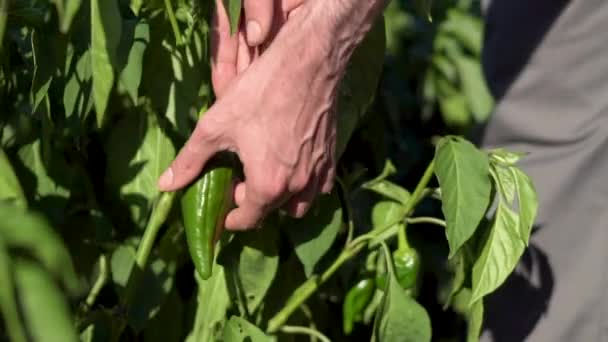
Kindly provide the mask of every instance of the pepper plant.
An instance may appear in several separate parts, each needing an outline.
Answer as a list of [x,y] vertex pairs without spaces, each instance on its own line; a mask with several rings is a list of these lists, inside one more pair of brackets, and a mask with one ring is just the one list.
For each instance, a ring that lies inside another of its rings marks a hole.
[[[198,181],[182,192],[160,194],[155,182],[184,143],[199,115],[214,102],[210,82],[208,40],[211,0],[0,0],[0,267],[0,340],[23,341],[297,341],[308,335],[313,340],[429,341],[437,331],[422,298],[434,297],[443,307],[462,316],[469,325],[464,332],[468,341],[477,341],[482,326],[484,297],[496,290],[513,270],[527,246],[538,206],[533,184],[517,163],[525,155],[503,150],[481,151],[462,137],[447,135],[435,141],[433,154],[412,192],[392,179],[398,170],[389,159],[379,175],[344,166],[333,193],[319,197],[304,219],[292,219],[279,210],[269,215],[258,230],[239,233],[222,232],[221,225],[229,180],[242,174],[236,162],[205,170]],[[386,43],[384,22],[381,18],[354,54],[340,88],[337,154],[342,156],[360,122],[368,113],[380,80]],[[427,249],[417,237],[439,231],[445,250]],[[240,0],[230,0],[227,7],[234,25],[239,25]],[[437,292],[431,289],[428,278],[438,282]]]

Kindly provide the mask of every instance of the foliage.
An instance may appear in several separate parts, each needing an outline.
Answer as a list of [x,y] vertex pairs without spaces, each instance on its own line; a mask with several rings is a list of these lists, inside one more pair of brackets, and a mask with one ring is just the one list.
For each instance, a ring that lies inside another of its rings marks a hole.
[[[479,22],[460,5],[431,12],[434,24],[427,24],[428,12],[419,17],[390,8],[387,12],[387,31],[381,19],[355,53],[340,88],[338,150],[342,157],[337,191],[320,197],[306,216],[297,220],[275,211],[264,221],[261,231],[222,234],[210,279],[198,279],[188,254],[177,193],[159,193],[155,182],[189,135],[199,110],[211,104],[208,43],[210,1],[25,0],[13,2],[0,20],[0,104],[4,110],[0,120],[0,313],[7,337],[14,341],[38,340],[255,341],[292,341],[304,334],[320,340],[352,340],[335,321],[348,289],[362,277],[374,274],[385,276],[387,286],[376,288],[352,335],[365,340],[396,341],[426,341],[441,334],[429,298],[468,320],[468,341],[477,340],[483,317],[483,298],[500,286],[515,267],[528,242],[537,209],[536,193],[530,180],[516,165],[522,155],[502,150],[481,151],[461,137],[449,134],[435,140],[422,172],[411,171],[413,164],[421,164],[422,156],[410,166],[377,149],[365,169],[352,156],[359,146],[385,146],[375,124],[390,122],[397,114],[381,112],[374,96],[387,106],[387,78],[381,79],[386,43],[390,54],[395,52],[398,18],[413,18],[421,25],[433,29],[432,40],[418,30],[409,35],[438,47],[429,54],[415,57],[428,62],[425,75],[402,75],[421,84],[433,83],[433,96],[418,104],[423,112],[438,105],[447,124],[482,120],[491,107],[479,82]],[[400,287],[391,251],[403,248],[406,241],[422,255],[422,290],[419,296]],[[234,0],[227,6],[235,23],[242,2]],[[408,136],[385,130],[391,138]],[[462,23],[474,28],[462,32]]]

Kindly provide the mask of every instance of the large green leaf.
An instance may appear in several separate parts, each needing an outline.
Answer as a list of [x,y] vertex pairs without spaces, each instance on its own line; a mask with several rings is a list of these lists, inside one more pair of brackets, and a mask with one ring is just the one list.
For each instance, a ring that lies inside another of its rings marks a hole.
[[374,325],[374,335],[375,341],[390,342],[420,342],[431,341],[431,322],[428,314],[424,308],[419,304],[409,295],[405,291],[398,283],[391,267],[389,267],[388,278],[389,276],[389,285],[384,297],[383,301],[377,313],[376,321]]
[[60,29],[62,33],[67,33],[71,26],[71,24],[81,5],[81,0],[51,0],[51,2],[55,4],[58,13],[60,24]]
[[12,269],[11,260],[7,248],[1,236],[0,237],[0,312],[5,323],[8,334],[12,341],[17,342],[25,342],[26,338],[24,328],[20,319],[14,289]]
[[[126,60],[120,62],[125,63],[120,71],[119,82],[120,86],[124,89],[131,99],[134,104],[138,104],[139,88],[142,77],[143,63],[143,57],[150,40],[150,28],[147,22],[142,20],[135,22],[125,22],[128,24],[123,33],[123,37],[118,54]],[[132,33],[127,36],[126,32]]]
[[330,248],[335,240],[342,223],[342,209],[341,204],[336,192],[331,194],[319,197],[315,202],[305,217],[301,219],[289,219],[281,225],[292,243],[295,247],[295,252],[302,263],[307,276],[311,276],[313,273],[317,264]]
[[494,220],[483,246],[481,253],[474,265],[472,276],[472,290],[471,305],[479,300],[484,296],[494,291],[505,281],[507,277],[515,268],[524,250],[525,246],[522,240],[519,236],[519,226],[518,217],[503,201],[499,201]]
[[89,114],[93,106],[92,81],[91,55],[88,49],[83,54],[79,56],[72,70],[66,75],[67,81],[65,85],[63,97],[63,104],[66,117],[71,117],[74,115],[82,121]]
[[[39,139],[31,143],[21,147],[18,152],[18,156],[25,167],[35,178],[34,188],[30,190],[35,192],[34,197],[55,196],[65,198],[69,196],[69,191],[61,185],[56,182],[49,174],[44,162],[42,154],[42,145]],[[25,189],[25,183],[23,183]]]
[[510,205],[513,203],[515,197],[516,187],[516,181],[515,176],[510,169],[512,167],[504,167],[499,165],[491,164],[490,171],[495,182],[496,188],[505,201]]
[[15,207],[0,203],[0,236],[8,247],[19,248],[27,251],[36,258],[50,271],[55,275],[61,278],[71,291],[76,290],[78,286],[71,258],[64,246],[60,238],[41,216],[31,213]]
[[233,316],[227,323],[224,329],[223,341],[228,342],[272,342],[277,340],[274,338],[266,335],[259,328],[240,317]]
[[203,280],[195,274],[198,285],[197,309],[194,321],[193,329],[186,342],[208,341],[217,340],[222,328],[222,323],[226,318],[226,313],[230,305],[230,297],[228,291],[224,269],[222,265],[214,264],[213,274],[208,280]]
[[511,169],[516,180],[519,211],[519,232],[520,236],[526,245],[528,245],[531,233],[538,211],[538,199],[537,194],[531,179],[524,172],[517,168],[513,167]]
[[339,91],[338,110],[338,127],[336,147],[336,156],[339,158],[344,152],[352,134],[372,103],[376,92],[382,70],[386,45],[384,18],[380,18],[358,48],[354,52],[348,66],[346,74],[341,83]]
[[96,112],[97,123],[100,128],[105,120],[105,114],[111,92],[114,82],[114,72],[113,63],[115,63],[116,53],[120,42],[122,23],[117,0],[91,0],[91,60],[93,83],[93,94]]
[[479,60],[462,55],[454,59],[454,63],[458,71],[463,93],[471,110],[473,116],[477,122],[485,122],[488,118],[494,106],[494,101],[486,84],[485,79],[482,73],[482,68]]
[[0,201],[7,200],[11,201],[17,206],[23,208],[27,206],[27,202],[22,189],[9,160],[3,150],[0,147]]
[[41,29],[33,31],[31,37],[33,58],[34,62],[34,77],[32,81],[31,93],[33,104],[32,112],[36,112],[37,108],[47,95],[55,72],[58,67],[62,67],[65,63],[67,43],[67,39],[62,35],[55,34]]
[[491,185],[489,173],[489,165],[487,156],[466,140],[454,137],[445,137],[438,143],[435,156],[435,171],[442,191],[442,208],[447,224],[446,233],[450,248],[450,257],[454,256],[464,243],[472,236],[488,208],[490,201]]
[[245,304],[244,309],[249,313],[253,313],[262,302],[275,277],[279,266],[278,245],[278,229],[275,218],[268,218],[260,231],[239,233],[224,249],[219,261],[224,267],[227,284],[232,298],[238,298],[241,303]]
[[68,305],[63,295],[50,276],[34,263],[27,261],[18,260],[15,264],[15,281],[19,299],[25,320],[34,340],[38,341],[63,342],[78,341]]
[[154,114],[138,113],[133,113],[121,119],[113,129],[106,143],[106,150],[109,160],[107,172],[107,181],[111,189],[119,192],[121,200],[128,204],[133,221],[139,225],[145,224],[153,201],[159,193],[157,181],[163,171],[168,167],[175,156],[175,149],[171,141],[161,128]]

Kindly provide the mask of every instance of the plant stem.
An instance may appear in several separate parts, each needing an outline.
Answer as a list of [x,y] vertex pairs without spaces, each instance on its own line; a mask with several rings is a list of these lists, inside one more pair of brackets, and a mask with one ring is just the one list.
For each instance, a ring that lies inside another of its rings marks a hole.
[[320,276],[310,278],[296,289],[283,308],[273,317],[269,321],[267,329],[267,333],[275,333],[280,330],[290,316],[294,312],[326,281],[346,262],[358,254],[366,245],[368,241],[373,239],[389,229],[396,224],[405,220],[413,211],[416,206],[426,195],[425,189],[432,178],[434,171],[434,159],[429,164],[416,188],[410,200],[403,209],[399,220],[381,229],[376,230],[364,235],[360,236],[352,241],[342,252],[329,268]]
[[[172,207],[174,200],[176,196],[176,192],[166,192],[160,194],[159,198],[154,207],[141,241],[136,253],[134,264],[130,272],[129,278],[126,285],[125,294],[121,302],[120,308],[126,316],[129,312],[129,306],[132,301],[135,294],[138,289],[148,263],[148,260],[153,246],[160,229],[167,219]],[[112,332],[112,336],[111,341],[118,341],[126,325],[126,320],[121,320]]]
[[359,253],[363,248],[366,245],[362,243],[358,245],[351,245],[341,253],[331,266],[319,277],[312,277],[301,285],[294,292],[285,305],[274,317],[269,320],[267,331],[270,333],[276,333],[296,310],[326,281],[347,261]]
[[421,179],[417,185],[410,199],[407,203],[403,210],[404,214],[403,216],[407,218],[419,203],[425,196],[425,190],[428,184],[432,178],[434,173],[434,168],[435,160],[433,159],[429,164],[423,175]]
[[444,227],[445,229],[446,225],[445,221],[437,218],[431,217],[417,217],[415,218],[410,218],[406,219],[407,223],[412,224],[431,224],[443,227]]
[[107,257],[105,254],[101,254],[99,261],[99,272],[98,276],[89,293],[85,301],[85,312],[89,310],[94,303],[101,290],[107,281],[109,274]]
[[149,256],[159,231],[166,220],[172,207],[176,193],[174,192],[166,192],[161,194],[154,208],[135,256],[135,263],[131,272],[129,279],[127,283],[125,296],[123,302],[125,306],[129,304],[135,292],[139,286],[139,283],[147,266]]
[[179,28],[170,0],[164,0],[165,6],[167,13],[173,32],[177,45],[182,45],[181,32],[180,34]]
[[316,330],[307,327],[295,326],[282,326],[281,331],[285,333],[298,334],[302,334],[309,335],[315,338],[317,338],[323,342],[331,342],[331,340],[320,332]]

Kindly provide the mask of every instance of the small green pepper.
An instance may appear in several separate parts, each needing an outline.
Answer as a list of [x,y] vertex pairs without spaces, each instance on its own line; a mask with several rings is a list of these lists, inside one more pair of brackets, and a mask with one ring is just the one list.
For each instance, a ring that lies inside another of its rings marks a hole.
[[187,242],[191,258],[200,277],[205,280],[211,276],[214,258],[214,248],[217,234],[222,231],[225,218],[232,204],[232,192],[233,170],[229,160],[215,158],[210,161],[198,180],[187,188],[181,200],[182,215]]
[[[413,296],[417,296],[419,288],[419,278],[421,262],[418,252],[412,248],[408,248],[406,249],[399,249],[393,252],[393,258],[397,281],[403,289]],[[377,286],[382,289],[385,289],[386,283],[386,273],[382,274],[377,274],[376,279]]]
[[372,298],[376,288],[374,279],[370,278],[366,278],[361,280],[354,286],[348,292],[343,303],[343,327],[344,333],[348,335],[352,332],[355,322],[362,320],[362,315],[365,309],[370,302]]

